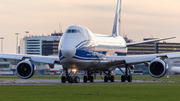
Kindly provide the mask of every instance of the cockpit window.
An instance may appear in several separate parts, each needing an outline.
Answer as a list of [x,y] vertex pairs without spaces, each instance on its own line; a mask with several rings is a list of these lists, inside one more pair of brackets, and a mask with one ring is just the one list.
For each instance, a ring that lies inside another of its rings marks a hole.
[[71,33],[72,30],[67,30],[67,33]]
[[67,33],[81,33],[79,30],[75,29],[71,29],[67,30]]
[[77,33],[77,30],[72,30],[72,33]]
[[82,33],[78,30],[77,31],[78,33]]

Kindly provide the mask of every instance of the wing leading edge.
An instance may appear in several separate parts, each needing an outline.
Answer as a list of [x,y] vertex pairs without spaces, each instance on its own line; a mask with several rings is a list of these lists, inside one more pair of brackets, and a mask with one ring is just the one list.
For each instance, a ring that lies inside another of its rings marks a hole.
[[46,56],[34,55],[30,55],[16,54],[8,54],[0,53],[0,59],[4,59],[4,60],[8,59],[15,60],[22,60],[29,59],[30,61],[39,63],[52,64],[57,63],[55,64],[60,64],[59,58],[54,56]]
[[[150,62],[157,58],[169,59],[176,58],[180,58],[180,52],[175,52],[177,53],[168,53],[156,54],[142,55],[135,55],[121,56],[107,56],[108,64],[119,65],[122,63],[123,60],[125,62],[122,64],[135,64],[147,62]],[[120,61],[122,62],[117,62]]]

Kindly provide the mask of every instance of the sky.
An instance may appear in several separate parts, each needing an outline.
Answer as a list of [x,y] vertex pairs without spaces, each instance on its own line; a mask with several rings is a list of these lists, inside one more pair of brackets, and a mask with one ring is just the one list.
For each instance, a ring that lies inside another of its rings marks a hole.
[[[26,35],[25,31],[29,31],[29,35],[39,35],[37,36],[45,35],[49,35],[55,31],[60,33],[60,30],[64,31],[68,26],[76,24],[81,25],[86,27],[95,33],[99,33],[109,35],[111,36],[114,19],[117,2],[117,0],[0,0],[0,37],[4,37],[3,44],[3,53],[16,53],[16,37],[15,33],[19,33],[19,39],[24,37]],[[180,42],[180,0],[122,0],[121,28],[121,35],[127,35],[127,37],[136,41],[141,41],[145,38],[161,38],[175,36],[177,37],[166,42]],[[20,41],[18,39],[18,44]]]

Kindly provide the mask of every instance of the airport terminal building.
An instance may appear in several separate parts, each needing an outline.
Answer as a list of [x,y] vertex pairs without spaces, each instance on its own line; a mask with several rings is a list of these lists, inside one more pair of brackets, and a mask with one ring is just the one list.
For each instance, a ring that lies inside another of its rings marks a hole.
[[58,47],[60,38],[62,35],[62,33],[54,33],[48,36],[37,36],[25,37],[21,39],[20,40],[20,54],[24,54],[39,55],[46,55],[44,56],[53,55],[58,55]]
[[[172,43],[162,42],[158,42],[156,43],[150,43],[140,44],[128,47],[128,55],[134,55],[147,54],[162,53],[178,52],[180,52],[180,43]],[[144,40],[149,40],[152,38],[144,38]]]

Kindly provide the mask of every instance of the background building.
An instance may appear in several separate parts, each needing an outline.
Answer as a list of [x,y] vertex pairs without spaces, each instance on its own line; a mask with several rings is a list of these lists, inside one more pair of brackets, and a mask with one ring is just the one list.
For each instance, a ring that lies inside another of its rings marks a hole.
[[50,37],[50,35],[48,36],[37,36],[25,37],[20,40],[20,54],[25,54],[40,55],[47,55],[45,56],[52,55],[58,55],[58,47],[60,38],[62,35],[62,33],[53,33],[53,35],[52,33]]
[[[128,55],[132,55],[147,54],[162,53],[178,52],[180,52],[180,43],[171,43],[161,42],[157,42],[155,43],[148,43],[140,44],[132,46],[129,46],[128,49]],[[151,38],[144,38],[144,40],[149,40],[153,38]]]

